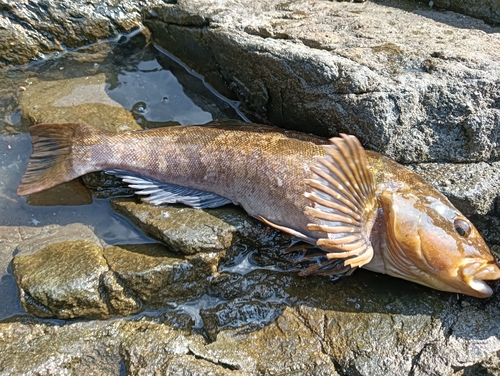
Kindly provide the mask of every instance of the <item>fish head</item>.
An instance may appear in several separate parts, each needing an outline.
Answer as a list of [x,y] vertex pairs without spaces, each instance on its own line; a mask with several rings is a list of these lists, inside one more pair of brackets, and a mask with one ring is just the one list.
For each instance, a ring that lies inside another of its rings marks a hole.
[[500,270],[487,245],[472,223],[464,216],[443,196],[436,194],[420,197],[410,192],[392,192],[386,191],[379,196],[384,213],[386,232],[386,247],[382,256],[386,273],[440,290],[465,294],[482,298],[490,296],[493,292],[485,281],[500,279]]

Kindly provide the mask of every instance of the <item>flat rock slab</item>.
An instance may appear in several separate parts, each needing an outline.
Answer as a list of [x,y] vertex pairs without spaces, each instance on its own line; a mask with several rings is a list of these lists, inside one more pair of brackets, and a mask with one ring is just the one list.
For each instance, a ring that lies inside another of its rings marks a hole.
[[137,226],[147,234],[167,245],[173,250],[180,253],[191,255],[200,252],[212,252],[223,251],[231,245],[235,229],[218,218],[198,209],[183,207],[155,207],[148,204],[138,203],[134,200],[122,199],[113,199],[110,206],[119,213],[126,216]]
[[151,29],[154,40],[206,77],[207,81],[220,91],[238,97],[256,120],[268,121],[274,125],[324,135],[335,135],[341,132],[357,135],[364,145],[402,162],[456,161],[460,162],[485,161],[500,158],[500,105],[500,29],[491,27],[478,20],[450,12],[439,12],[410,1],[391,1],[352,3],[327,1],[316,3],[276,0],[263,3],[246,0],[238,0],[230,4],[207,0],[203,1],[182,0],[173,5],[165,4],[146,14],[146,25]]
[[48,123],[64,123],[73,122],[90,124],[97,128],[115,131],[141,129],[135,120],[131,112],[127,111],[121,104],[112,100],[106,92],[106,75],[102,73],[96,75],[69,79],[49,81],[33,81],[19,97],[19,105],[27,124]]
[[280,241],[277,230],[272,229],[249,216],[240,209],[233,206],[228,206],[217,209],[204,210],[191,208],[180,205],[164,206],[157,207],[144,203],[140,203],[132,199],[111,199],[111,206],[114,210],[128,218],[138,227],[148,235],[169,246],[173,251],[188,255],[206,252],[221,252],[226,250],[236,243],[251,245],[254,242],[264,249],[277,245]]

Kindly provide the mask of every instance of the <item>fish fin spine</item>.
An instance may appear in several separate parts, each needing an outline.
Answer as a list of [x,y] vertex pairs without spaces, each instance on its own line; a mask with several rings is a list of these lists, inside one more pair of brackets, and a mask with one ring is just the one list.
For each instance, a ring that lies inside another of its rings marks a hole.
[[40,124],[34,125],[29,128],[29,132],[32,137],[32,146],[33,150],[28,162],[27,167],[17,191],[18,196],[23,196],[41,191],[71,180],[90,171],[86,171],[75,157],[73,151],[73,142],[84,133],[95,132],[92,127],[84,124],[74,123],[68,123],[66,124]]
[[315,221],[307,225],[308,231],[320,231],[327,235],[316,241],[316,245],[327,253],[326,258],[331,259],[344,259],[344,266],[354,268],[363,266],[370,262],[373,256],[373,250],[369,238],[377,203],[373,175],[369,169],[366,154],[356,137],[341,133],[340,137],[330,139],[331,144],[323,146],[325,151],[325,156],[317,158],[315,163],[311,168],[311,177],[305,181],[308,188],[304,195],[310,202],[304,213]]

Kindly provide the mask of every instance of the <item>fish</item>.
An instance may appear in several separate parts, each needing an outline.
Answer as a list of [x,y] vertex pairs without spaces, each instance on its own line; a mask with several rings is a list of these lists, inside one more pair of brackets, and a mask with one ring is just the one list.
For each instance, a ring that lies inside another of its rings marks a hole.
[[329,139],[266,125],[248,124],[236,126],[223,122],[213,122],[206,125],[177,126],[115,133],[76,123],[56,124],[38,124],[30,127],[33,151],[17,191],[19,197],[44,190],[91,172],[104,170],[119,176],[147,202],[153,205],[180,203],[199,208],[213,208],[231,203],[240,206],[250,215],[301,240],[306,246],[300,260],[305,262],[299,273],[303,275],[350,275],[355,269],[362,268],[407,280],[439,290],[484,298],[492,295],[493,291],[486,281],[500,279],[500,270],[487,245],[472,223],[441,194],[416,174],[391,159],[373,151],[365,150],[355,136],[343,134]]

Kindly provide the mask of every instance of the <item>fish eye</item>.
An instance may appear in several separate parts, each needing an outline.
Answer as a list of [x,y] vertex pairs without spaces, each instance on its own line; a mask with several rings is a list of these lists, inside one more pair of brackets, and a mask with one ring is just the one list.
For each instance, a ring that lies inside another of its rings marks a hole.
[[458,217],[454,219],[454,228],[457,233],[461,236],[464,237],[468,237],[470,233],[471,229],[471,227],[469,223],[465,219]]

